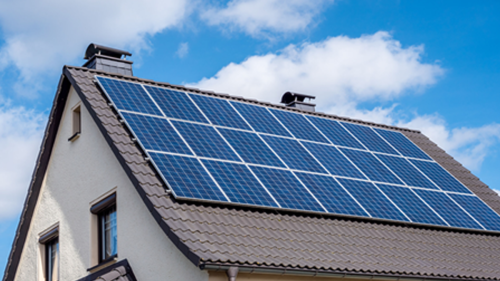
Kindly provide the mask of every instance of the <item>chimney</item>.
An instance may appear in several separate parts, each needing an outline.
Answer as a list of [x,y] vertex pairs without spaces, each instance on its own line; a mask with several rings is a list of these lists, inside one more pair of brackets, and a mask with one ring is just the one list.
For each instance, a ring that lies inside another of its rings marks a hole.
[[[315,112],[315,104],[309,102],[310,100],[315,99],[315,96],[306,95],[297,93],[287,92],[282,96],[281,104],[282,103],[283,103],[288,107],[292,107],[297,108],[303,110]],[[308,98],[307,102],[304,101]]]
[[108,47],[95,44],[91,43],[88,47],[86,51],[84,59],[87,59],[87,62],[82,66],[92,69],[101,70],[107,72],[120,74],[125,75],[133,76],[132,67],[132,61],[125,60],[126,56],[132,56],[132,54],[126,51],[121,50]]

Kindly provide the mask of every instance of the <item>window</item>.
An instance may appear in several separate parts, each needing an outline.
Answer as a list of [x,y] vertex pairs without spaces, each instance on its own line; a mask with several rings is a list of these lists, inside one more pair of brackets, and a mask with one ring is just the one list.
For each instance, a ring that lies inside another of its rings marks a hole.
[[43,256],[44,262],[44,269],[43,269],[45,281],[55,281],[59,280],[59,250],[58,227],[55,227],[41,236],[39,241],[42,245],[44,254]]
[[117,241],[116,208],[116,204],[102,211],[99,215],[99,224],[100,232],[99,230],[100,254],[100,262],[105,261],[116,256],[117,252]]
[[59,242],[57,237],[56,237],[45,244],[46,259],[46,269],[45,273],[46,279],[48,281],[54,281],[59,280],[58,276],[59,260]]
[[117,223],[116,194],[112,194],[99,202],[93,205],[90,210],[97,217],[97,240],[96,246],[98,247],[97,252],[97,258],[96,262],[99,264],[106,262],[113,259],[117,256]]
[[77,139],[79,136],[81,132],[81,106],[79,105],[74,108],[73,107],[72,116],[72,136],[67,140],[72,141],[73,141]]

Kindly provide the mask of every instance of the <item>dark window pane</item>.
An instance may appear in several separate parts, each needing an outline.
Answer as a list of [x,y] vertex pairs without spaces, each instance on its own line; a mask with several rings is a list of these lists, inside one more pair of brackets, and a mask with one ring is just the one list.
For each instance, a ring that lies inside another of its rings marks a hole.
[[117,254],[117,241],[116,218],[116,208],[117,207],[113,206],[102,213],[101,218],[101,260],[105,260]]
[[46,280],[51,281],[55,281],[59,279],[58,277],[59,255],[59,247],[58,238],[55,238],[47,243],[46,246]]

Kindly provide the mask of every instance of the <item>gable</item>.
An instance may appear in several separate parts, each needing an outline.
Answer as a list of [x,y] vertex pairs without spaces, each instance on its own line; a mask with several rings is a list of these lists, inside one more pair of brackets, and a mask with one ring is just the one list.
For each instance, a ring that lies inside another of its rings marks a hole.
[[[167,277],[171,280],[203,280],[207,278],[206,273],[200,271],[180,253],[154,220],[138,195],[135,188],[120,165],[92,117],[72,87],[67,94],[67,98],[56,135],[42,184],[38,187],[40,192],[34,209],[16,270],[14,275],[5,276],[6,280],[43,280],[44,264],[43,246],[39,241],[39,236],[56,225],[58,229],[59,251],[59,279],[64,280],[75,280],[89,274],[88,269],[97,265],[98,250],[96,217],[89,211],[92,205],[111,194],[116,194],[117,215],[118,259],[127,258],[131,265],[135,266],[135,275],[141,277],[146,276],[152,280]],[[72,136],[72,110],[77,105],[81,105],[81,133],[78,139],[67,140]],[[152,275],[147,266],[155,266],[159,268]],[[141,229],[148,229],[146,233]]]

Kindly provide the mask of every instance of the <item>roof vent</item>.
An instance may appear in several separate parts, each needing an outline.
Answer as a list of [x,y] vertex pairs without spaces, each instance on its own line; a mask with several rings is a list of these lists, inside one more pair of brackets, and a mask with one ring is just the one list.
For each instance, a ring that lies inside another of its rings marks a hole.
[[[315,96],[306,95],[297,93],[287,92],[282,96],[281,104],[282,103],[283,103],[288,107],[292,107],[307,111],[310,111],[314,112],[315,110],[315,104],[309,102],[310,100],[315,99]],[[307,99],[308,103],[304,101]]]
[[132,70],[132,66],[133,62],[125,60],[126,56],[132,56],[132,54],[126,51],[99,45],[91,43],[88,47],[86,51],[84,59],[89,60],[82,66],[92,69],[101,70],[107,72],[133,76]]

